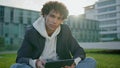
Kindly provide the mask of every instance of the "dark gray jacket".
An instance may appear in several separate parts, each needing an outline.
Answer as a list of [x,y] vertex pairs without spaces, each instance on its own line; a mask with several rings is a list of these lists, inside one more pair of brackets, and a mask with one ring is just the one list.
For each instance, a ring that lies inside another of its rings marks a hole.
[[[22,45],[19,50],[17,54],[16,62],[19,63],[25,63],[29,65],[29,59],[38,59],[41,55],[43,51],[45,44],[45,38],[40,35],[37,30],[33,27],[30,28],[30,29],[26,31],[24,39]],[[61,25],[61,30],[57,37],[57,39],[56,52],[59,57],[59,59],[68,59],[80,57],[82,60],[85,58],[85,53],[83,49],[84,48],[81,48],[76,40],[74,39],[68,26],[64,24]]]

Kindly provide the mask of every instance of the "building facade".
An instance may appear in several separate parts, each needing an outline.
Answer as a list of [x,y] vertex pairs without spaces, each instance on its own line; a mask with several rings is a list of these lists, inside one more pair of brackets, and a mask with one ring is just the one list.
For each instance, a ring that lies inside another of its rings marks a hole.
[[[0,37],[4,37],[5,41],[5,45],[20,45],[24,37],[25,32],[27,28],[27,27],[31,26],[32,23],[40,16],[40,12],[38,11],[29,10],[25,9],[17,8],[5,6],[0,6]],[[66,19],[65,23],[68,24],[74,37],[80,42],[98,42],[99,40],[99,36],[98,31],[99,33],[99,29],[98,25],[99,25],[98,21],[86,19],[85,20],[84,16],[79,16],[77,17],[73,16],[69,16],[67,20]]]
[[[99,35],[100,33],[100,40],[103,41],[120,41],[120,0],[99,0],[95,3],[94,8],[86,10],[86,11],[85,15],[86,13],[86,18],[89,18],[87,19],[92,18],[93,20],[97,20],[100,21],[99,26],[100,30]],[[90,8],[89,5],[88,7]],[[95,11],[93,12],[90,11]],[[91,14],[92,13],[94,14]]]
[[97,14],[97,18],[100,22],[100,29],[101,29],[100,33],[101,37],[101,41],[111,41],[120,40],[120,0],[99,0],[96,4]]
[[99,22],[95,20],[85,19],[83,15],[81,16],[82,15],[75,17],[77,16],[69,16],[66,22],[66,24],[68,24],[73,34],[73,36],[78,40],[76,41],[83,42],[99,42]]
[[95,5],[91,5],[84,7],[85,13],[85,17],[86,19],[97,20],[96,12]]
[[24,35],[25,33],[25,29],[26,31],[27,26],[31,25],[40,15],[40,12],[39,11],[35,11],[23,9],[11,7],[5,6],[0,6],[0,35],[2,38],[3,36],[5,40],[5,44],[8,45],[20,45],[22,40],[23,40]]

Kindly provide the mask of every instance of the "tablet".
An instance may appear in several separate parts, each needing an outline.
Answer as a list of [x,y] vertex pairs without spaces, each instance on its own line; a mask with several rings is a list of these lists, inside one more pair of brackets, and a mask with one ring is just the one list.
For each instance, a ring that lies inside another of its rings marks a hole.
[[45,67],[46,68],[59,68],[63,67],[67,65],[67,66],[71,66],[74,62],[74,59],[64,59],[66,60],[62,60],[52,61],[46,62]]

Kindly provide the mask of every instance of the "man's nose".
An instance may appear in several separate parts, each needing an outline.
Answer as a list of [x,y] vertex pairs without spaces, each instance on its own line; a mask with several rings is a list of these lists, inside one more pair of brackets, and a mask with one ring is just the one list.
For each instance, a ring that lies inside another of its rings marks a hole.
[[53,23],[56,24],[58,20],[57,18],[54,18]]

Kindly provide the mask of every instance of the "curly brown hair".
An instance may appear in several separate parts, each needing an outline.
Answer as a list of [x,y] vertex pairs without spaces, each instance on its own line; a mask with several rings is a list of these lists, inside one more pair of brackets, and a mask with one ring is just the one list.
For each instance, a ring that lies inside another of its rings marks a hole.
[[41,9],[43,17],[44,15],[48,15],[51,10],[54,10],[58,12],[62,15],[63,15],[63,19],[66,19],[68,15],[69,11],[68,13],[68,10],[64,4],[60,2],[56,1],[50,1],[46,3],[43,5],[42,11]]

